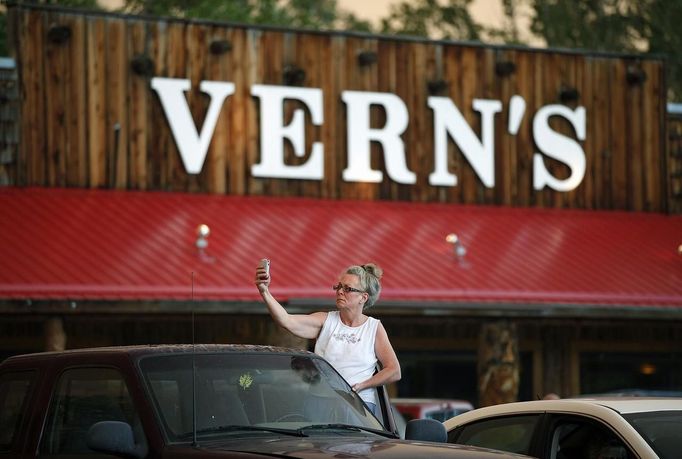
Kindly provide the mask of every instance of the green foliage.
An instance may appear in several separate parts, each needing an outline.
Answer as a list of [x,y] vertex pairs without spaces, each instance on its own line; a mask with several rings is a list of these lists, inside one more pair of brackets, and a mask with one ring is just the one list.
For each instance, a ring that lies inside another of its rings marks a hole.
[[255,24],[301,28],[325,29],[334,27],[338,18],[337,13],[336,0],[233,0],[229,1],[221,0],[125,0],[124,11],[135,14],[140,14],[189,18],[197,18]]
[[682,34],[679,29],[682,22],[682,0],[529,0],[533,12],[531,30],[545,40],[548,46],[619,52],[647,52],[665,55],[667,60],[669,99],[673,100],[682,98]]
[[34,0],[33,3],[39,3],[55,5],[66,7],[82,9],[95,9],[99,10],[102,8],[98,5],[97,0]]
[[372,24],[368,21],[357,18],[354,14],[341,11],[339,14],[339,23],[343,29],[355,31],[362,32],[370,33],[374,31]]
[[409,35],[448,39],[467,40],[478,40],[483,27],[476,23],[469,13],[469,6],[472,0],[450,0],[446,1],[432,0],[416,0],[408,1],[404,0],[400,3],[392,6],[389,16],[381,21],[381,32],[386,33]]
[[531,0],[530,3],[534,13],[531,24],[531,31],[545,39],[548,45],[553,47],[580,48],[603,51],[635,51],[635,42],[640,19],[632,15],[632,10],[627,1],[619,0]]
[[641,0],[635,3],[635,10],[637,15],[642,18],[642,26],[639,31],[641,39],[648,42],[648,52],[664,54],[667,58],[667,76],[669,92],[668,96],[671,101],[682,101],[682,0]]

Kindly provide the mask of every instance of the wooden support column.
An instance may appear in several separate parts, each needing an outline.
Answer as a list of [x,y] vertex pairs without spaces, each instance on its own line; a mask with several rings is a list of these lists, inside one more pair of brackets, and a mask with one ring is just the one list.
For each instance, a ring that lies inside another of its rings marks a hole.
[[519,375],[520,362],[519,361],[517,328],[516,324],[506,320],[502,320],[494,322],[483,323],[480,330],[478,353],[478,379],[479,407],[488,406],[498,404],[518,401]]
[[67,337],[63,327],[63,322],[61,318],[57,317],[51,317],[46,320],[44,324],[45,351],[61,351],[65,350]]
[[543,329],[542,335],[543,345],[542,369],[543,393],[538,395],[543,396],[549,393],[557,394],[562,397],[571,396],[574,389],[572,382],[572,365],[573,361],[572,354],[573,342],[571,330],[560,326],[548,326]]

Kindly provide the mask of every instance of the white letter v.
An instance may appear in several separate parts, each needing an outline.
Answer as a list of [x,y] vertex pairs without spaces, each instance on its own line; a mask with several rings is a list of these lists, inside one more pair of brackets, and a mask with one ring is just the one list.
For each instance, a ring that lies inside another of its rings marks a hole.
[[185,168],[189,174],[198,174],[202,169],[210,142],[219,116],[220,110],[225,99],[234,92],[235,87],[233,83],[213,81],[202,81],[199,86],[201,91],[210,95],[210,103],[200,134],[196,128],[183,91],[190,90],[191,84],[190,79],[180,79],[156,77],[151,80],[151,87],[158,93],[159,97]]

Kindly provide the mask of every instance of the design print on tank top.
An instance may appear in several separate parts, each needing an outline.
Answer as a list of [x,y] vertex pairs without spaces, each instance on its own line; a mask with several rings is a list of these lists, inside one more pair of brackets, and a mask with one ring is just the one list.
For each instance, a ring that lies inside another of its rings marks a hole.
[[337,333],[332,335],[333,338],[338,341],[342,341],[346,342],[350,344],[356,344],[361,341],[361,338],[357,337],[355,333]]

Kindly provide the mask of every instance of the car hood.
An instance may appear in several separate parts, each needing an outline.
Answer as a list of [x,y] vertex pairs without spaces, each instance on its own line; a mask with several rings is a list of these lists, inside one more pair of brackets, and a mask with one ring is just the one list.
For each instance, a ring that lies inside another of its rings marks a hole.
[[330,457],[359,458],[413,458],[418,457],[441,458],[457,458],[468,459],[477,458],[502,459],[510,456],[505,453],[464,446],[422,442],[416,442],[394,439],[383,439],[374,437],[346,435],[316,435],[302,438],[278,437],[257,437],[234,439],[228,439],[203,443],[198,448],[206,455],[214,455],[219,456],[223,453],[233,453],[237,452],[305,459]]

